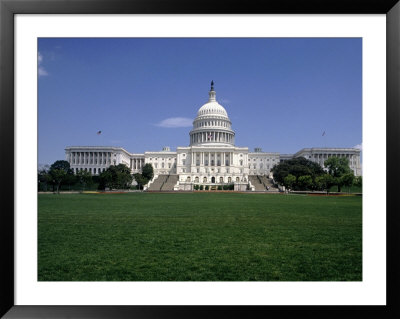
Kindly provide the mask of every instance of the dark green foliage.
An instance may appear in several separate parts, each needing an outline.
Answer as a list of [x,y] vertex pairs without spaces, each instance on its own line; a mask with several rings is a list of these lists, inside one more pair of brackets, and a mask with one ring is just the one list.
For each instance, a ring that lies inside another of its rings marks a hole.
[[50,181],[55,188],[58,194],[60,189],[61,184],[71,184],[75,182],[74,174],[70,168],[70,163],[64,160],[57,160],[51,165],[48,173]]
[[113,181],[112,173],[107,169],[99,174],[99,184],[98,188],[101,190],[103,190],[106,188],[112,189]]
[[144,193],[116,194],[84,194],[38,195],[38,281],[362,281],[362,198],[354,196],[314,196],[197,192],[176,194]]
[[203,185],[200,185],[200,190],[203,190],[204,189]]
[[205,188],[205,190],[209,190],[209,185],[206,185]]
[[361,189],[362,185],[362,176],[357,176],[356,178],[355,176],[354,182],[354,186],[360,187]]
[[348,191],[353,184],[355,178],[353,172],[351,172],[343,175],[339,178],[339,182],[340,186],[347,187]]
[[349,166],[349,161],[347,158],[337,157],[334,156],[329,158],[324,162],[325,167],[329,168],[328,169],[329,174],[333,177],[338,188],[338,192],[342,191],[341,190],[342,182],[341,178],[343,175],[350,174],[351,170]]
[[142,176],[149,181],[153,178],[154,174],[154,171],[152,165],[149,163],[148,163],[144,165],[142,169]]
[[[295,176],[296,180],[291,186],[290,188],[296,189],[300,190],[301,188],[297,181],[300,176],[310,176],[314,184],[316,176],[321,176],[324,172],[321,166],[317,163],[315,163],[302,157],[298,158],[294,158],[283,162],[276,165],[272,168],[274,179],[278,184],[285,185],[285,178],[290,174]],[[292,179],[289,180],[292,181]]]
[[76,174],[76,178],[82,188],[82,190],[85,190],[86,187],[91,185],[92,184],[93,184],[92,174],[89,172],[85,170],[81,170],[83,171],[78,171]]
[[340,177],[345,174],[350,173],[349,162],[350,161],[346,158],[332,156],[324,162],[325,167],[329,168],[328,169],[329,174],[333,176],[334,177]]
[[319,190],[325,190],[329,193],[329,189],[334,185],[336,185],[336,181],[335,178],[328,174],[326,174],[316,177],[315,182],[318,191]]
[[293,189],[294,184],[295,186],[296,181],[296,177],[294,175],[290,174],[288,174],[284,179],[283,184],[286,188],[291,189]]
[[149,180],[142,175],[143,174],[137,173],[133,175],[134,180],[136,181],[138,185],[137,185],[139,190],[144,188],[142,187],[147,184]]
[[129,189],[131,185],[133,178],[130,173],[130,169],[124,164],[120,164],[116,166],[113,165],[109,166],[106,170],[99,175],[99,189],[103,189],[107,188],[112,189]]
[[194,190],[199,190],[199,185],[195,184],[197,185],[194,185]]
[[48,188],[51,184],[52,186],[52,179],[49,173],[50,168],[51,167],[47,165],[42,168],[38,170],[38,191],[48,191]]
[[220,185],[218,185],[217,190],[222,190],[222,186]]
[[298,185],[300,189],[304,190],[308,190],[313,188],[313,181],[311,176],[307,175],[305,176],[300,176],[298,179]]

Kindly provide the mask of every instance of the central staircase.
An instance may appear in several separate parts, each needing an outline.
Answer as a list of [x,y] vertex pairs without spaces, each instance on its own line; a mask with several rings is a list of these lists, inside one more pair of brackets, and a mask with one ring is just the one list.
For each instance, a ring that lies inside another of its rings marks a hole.
[[278,189],[273,185],[272,181],[265,176],[257,175],[249,175],[249,180],[254,187],[255,187],[255,191],[278,191]]
[[168,175],[167,179],[163,185],[162,184],[161,191],[173,191],[174,189],[174,187],[177,183],[179,179],[178,175]]
[[148,188],[148,191],[173,191],[174,187],[177,183],[179,178],[178,175],[159,175]]

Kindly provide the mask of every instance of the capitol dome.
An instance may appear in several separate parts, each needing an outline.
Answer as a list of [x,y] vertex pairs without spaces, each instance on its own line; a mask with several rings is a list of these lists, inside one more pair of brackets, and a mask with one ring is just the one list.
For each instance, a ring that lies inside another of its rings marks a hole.
[[231,122],[225,109],[225,108],[216,101],[216,93],[214,89],[214,83],[212,80],[211,84],[211,88],[209,92],[209,98],[208,102],[201,106],[197,113],[197,117],[193,120],[193,128],[190,133],[190,145],[208,145],[212,144],[225,145],[234,145],[234,132],[231,128]]

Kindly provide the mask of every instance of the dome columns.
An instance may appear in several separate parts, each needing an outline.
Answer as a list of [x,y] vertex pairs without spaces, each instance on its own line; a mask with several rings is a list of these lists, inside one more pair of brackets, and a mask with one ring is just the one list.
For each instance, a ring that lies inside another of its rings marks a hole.
[[234,134],[233,132],[221,131],[217,131],[212,130],[208,131],[192,131],[190,134],[190,145],[198,145],[212,143],[216,143],[229,144],[233,145],[234,143]]

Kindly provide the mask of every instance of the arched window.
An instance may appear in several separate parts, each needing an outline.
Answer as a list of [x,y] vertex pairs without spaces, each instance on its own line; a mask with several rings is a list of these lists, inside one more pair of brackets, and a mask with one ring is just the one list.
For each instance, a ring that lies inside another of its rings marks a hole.
[[190,176],[187,177],[187,182],[190,182],[191,180]]
[[223,183],[223,177],[220,177],[220,183]]
[[93,171],[94,174],[96,174],[96,168],[94,168]]
[[228,183],[231,183],[232,181],[231,177],[228,177]]
[[239,182],[240,181],[239,177],[236,177],[236,182]]
[[207,183],[207,177],[203,177],[203,183]]
[[195,177],[195,182],[198,183],[199,181],[199,177]]

